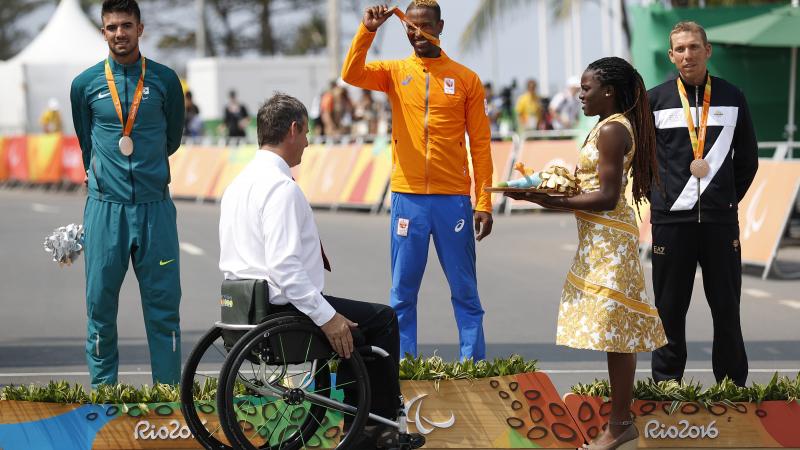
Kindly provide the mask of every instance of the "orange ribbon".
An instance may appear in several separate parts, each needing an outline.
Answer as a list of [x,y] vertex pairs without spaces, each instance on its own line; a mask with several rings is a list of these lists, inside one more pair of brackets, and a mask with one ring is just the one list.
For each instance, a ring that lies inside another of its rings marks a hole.
[[142,99],[143,91],[143,85],[146,69],[146,61],[142,55],[142,70],[136,88],[132,104],[128,114],[127,123],[123,118],[121,103],[114,79],[109,63],[107,58],[105,65],[105,75],[114,106],[120,121],[123,127],[123,136],[130,136],[137,113]]
[[397,16],[403,23],[417,31],[426,39],[434,45],[440,48],[440,39],[424,31],[414,24],[408,19],[406,15],[399,7],[395,6],[389,12]]

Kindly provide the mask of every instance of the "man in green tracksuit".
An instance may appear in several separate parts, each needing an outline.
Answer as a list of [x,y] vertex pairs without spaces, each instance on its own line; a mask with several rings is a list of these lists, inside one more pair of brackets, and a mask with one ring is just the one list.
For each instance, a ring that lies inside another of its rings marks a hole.
[[170,176],[168,157],[179,148],[184,121],[184,99],[179,79],[173,70],[145,58],[139,52],[138,40],[144,30],[136,0],[105,0],[102,7],[103,35],[111,50],[108,57],[79,75],[72,83],[71,100],[74,123],[81,146],[89,193],[84,211],[86,288],[88,327],[86,350],[92,385],[116,383],[118,374],[117,317],[119,291],[131,259],[139,283],[154,382],[178,384],[180,376],[180,345],[179,306],[181,294],[179,272],[179,254],[175,208],[168,191]]

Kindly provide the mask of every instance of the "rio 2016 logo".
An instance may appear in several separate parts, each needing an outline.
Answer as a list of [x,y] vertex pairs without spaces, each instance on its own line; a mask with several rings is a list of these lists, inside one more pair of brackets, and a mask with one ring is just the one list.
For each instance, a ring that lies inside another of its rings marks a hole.
[[[158,427],[152,424],[147,420],[141,420],[134,426],[133,436],[135,440],[154,440],[158,439],[163,440],[191,439],[194,437],[188,427],[177,420],[172,420],[166,425]],[[207,421],[203,420],[203,426]]]
[[705,426],[699,425],[693,425],[687,420],[680,420],[677,425],[668,426],[654,419],[647,422],[644,429],[644,437],[647,439],[714,439],[718,437],[719,431],[716,426],[716,421],[713,421],[709,424]]

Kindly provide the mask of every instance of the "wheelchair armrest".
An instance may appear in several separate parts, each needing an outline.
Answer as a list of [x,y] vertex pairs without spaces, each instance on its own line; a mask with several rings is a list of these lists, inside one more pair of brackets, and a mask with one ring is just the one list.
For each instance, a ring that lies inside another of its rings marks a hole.
[[382,357],[386,357],[390,356],[388,352],[380,347],[374,346],[362,345],[364,346],[357,347],[356,349],[361,355],[366,357],[369,356],[374,356],[376,355]]

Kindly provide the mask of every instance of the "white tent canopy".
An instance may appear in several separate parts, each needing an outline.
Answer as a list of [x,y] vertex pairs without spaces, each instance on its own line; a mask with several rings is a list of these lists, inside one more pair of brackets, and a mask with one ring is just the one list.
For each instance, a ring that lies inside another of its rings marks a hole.
[[38,118],[45,109],[51,97],[59,101],[65,132],[73,132],[71,113],[69,105],[69,90],[72,79],[87,68],[101,60],[108,51],[99,29],[88,19],[81,9],[78,0],[62,0],[46,26],[26,48],[10,60],[0,63],[0,78],[4,86],[3,100],[0,104],[0,132],[7,133],[11,132],[20,133],[38,130]]

